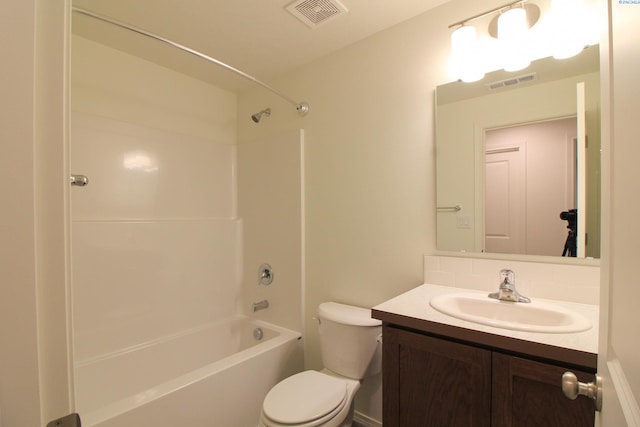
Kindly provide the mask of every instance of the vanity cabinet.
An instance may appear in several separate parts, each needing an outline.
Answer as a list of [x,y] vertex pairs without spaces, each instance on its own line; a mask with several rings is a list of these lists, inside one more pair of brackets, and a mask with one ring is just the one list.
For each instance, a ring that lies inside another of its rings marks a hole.
[[581,395],[575,400],[566,399],[561,389],[561,375],[569,369],[576,374],[580,381],[588,382],[593,380],[593,373],[528,358],[503,352],[489,346],[449,339],[384,323],[383,329],[383,426],[388,427],[427,427],[431,426],[480,427],[489,426],[512,427],[543,426],[547,427],[594,426],[594,402]]
[[486,427],[491,425],[490,409],[491,405],[491,351],[399,329],[393,327],[383,326],[383,426],[388,427],[467,426]]

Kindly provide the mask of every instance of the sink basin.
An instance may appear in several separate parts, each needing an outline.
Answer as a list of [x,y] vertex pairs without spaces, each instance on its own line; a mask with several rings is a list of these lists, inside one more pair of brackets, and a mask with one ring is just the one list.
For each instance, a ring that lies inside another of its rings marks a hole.
[[592,323],[582,315],[558,305],[535,301],[527,303],[500,301],[483,294],[465,293],[454,293],[433,297],[430,301],[430,305],[439,312],[460,319],[480,324],[506,329],[545,333],[569,333],[585,331],[592,327]]

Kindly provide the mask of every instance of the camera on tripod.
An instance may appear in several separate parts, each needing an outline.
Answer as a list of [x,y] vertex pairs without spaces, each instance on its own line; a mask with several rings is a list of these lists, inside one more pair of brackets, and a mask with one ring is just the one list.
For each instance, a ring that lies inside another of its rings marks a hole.
[[568,227],[568,229],[576,231],[577,229],[577,209],[569,209],[571,210],[561,212],[559,217],[563,220],[568,221],[567,229]]
[[560,219],[568,221],[567,229],[569,229],[562,256],[566,256],[575,257],[577,256],[577,209],[569,209],[571,210],[560,212]]

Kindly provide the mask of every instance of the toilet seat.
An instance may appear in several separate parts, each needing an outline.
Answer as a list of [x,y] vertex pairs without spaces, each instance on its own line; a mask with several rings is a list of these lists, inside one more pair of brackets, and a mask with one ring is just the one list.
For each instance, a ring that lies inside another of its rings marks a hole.
[[348,387],[346,382],[338,378],[315,371],[309,370],[292,376],[275,385],[267,395],[263,403],[263,415],[273,426],[290,426],[311,427],[321,425],[336,416],[344,407],[348,399]]

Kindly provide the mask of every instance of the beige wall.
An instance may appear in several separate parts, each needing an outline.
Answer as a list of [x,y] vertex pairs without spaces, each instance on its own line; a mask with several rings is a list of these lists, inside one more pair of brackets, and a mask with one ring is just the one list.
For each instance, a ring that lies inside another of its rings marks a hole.
[[[309,102],[312,111],[304,118],[297,117],[294,107],[259,89],[249,91],[239,97],[238,130],[240,144],[300,127],[305,131],[306,279],[304,312],[305,332],[305,355],[307,368],[321,367],[316,323],[311,321],[321,301],[334,301],[370,307],[422,283],[423,254],[435,251],[435,195],[433,146],[433,91],[436,85],[447,81],[448,32],[442,24],[459,18],[459,6],[454,3],[390,29],[302,68],[271,83],[291,97]],[[381,421],[381,401],[380,380],[378,376],[365,382],[357,397],[356,410]],[[256,124],[250,120],[250,115],[266,107],[272,107],[272,116]]]
[[68,322],[70,314],[66,307],[70,297],[67,291],[68,251],[68,215],[66,201],[68,197],[68,180],[65,148],[68,136],[68,57],[69,31],[65,25],[70,9],[68,1],[51,2],[44,0],[38,0],[36,12],[36,115],[35,119],[36,139],[35,173],[36,217],[35,225],[37,302],[38,308],[38,328],[41,410],[41,423],[67,414],[73,406],[72,388],[68,380],[72,377],[68,352],[71,344],[68,334]]
[[[448,52],[447,34],[434,28],[434,23],[445,19],[447,8],[432,17],[425,15],[308,65],[273,83],[291,97],[308,101],[312,112],[300,119],[292,106],[259,89],[239,96],[239,144],[297,127],[305,129],[306,256],[307,264],[306,308],[308,361],[310,366],[319,366],[314,323],[308,323],[321,301],[332,300],[364,306],[371,306],[422,282],[422,254],[435,249],[433,208],[434,192],[433,156],[432,95],[436,82],[445,80],[445,69],[434,64],[442,63]],[[255,125],[249,115],[268,106],[272,109],[272,116]]]
[[222,144],[236,144],[236,96],[231,92],[217,88],[198,80],[76,35],[72,39],[71,58],[72,62],[71,77],[73,84],[71,88],[71,110],[95,115],[161,130],[209,139]]
[[44,425],[48,420],[68,413],[72,405],[69,390],[66,328],[65,257],[65,196],[64,155],[67,84],[65,46],[67,39],[66,21],[68,6],[67,1],[27,0],[0,2],[0,54],[3,59],[0,80],[2,99],[0,118],[0,136],[3,152],[0,158],[0,193],[2,198],[0,257],[0,423],[5,427],[28,427]]
[[[269,138],[237,146],[238,204],[238,213],[242,226],[241,250],[242,268],[240,275],[242,286],[242,307],[240,312],[296,331],[301,331],[304,273],[304,215],[302,201],[303,184],[302,179],[304,147],[304,135],[299,129]],[[273,282],[269,285],[258,285],[258,269],[262,263],[268,263],[273,269]],[[270,308],[252,313],[252,303],[267,299]]]
[[640,156],[640,146],[638,142],[638,112],[640,108],[640,86],[636,83],[640,61],[639,29],[640,5],[611,1],[610,5],[612,17],[611,49],[609,62],[611,83],[606,95],[612,95],[605,111],[610,114],[610,122],[603,123],[603,135],[611,140],[611,146],[602,154],[605,160],[603,194],[603,226],[607,232],[602,236],[604,241],[602,282],[603,286],[601,316],[608,319],[608,329],[601,331],[598,363],[598,372],[606,375],[602,413],[597,414],[596,425],[604,427],[612,426],[637,425],[640,421],[640,344],[637,338],[639,321],[637,303],[640,299],[640,290],[637,279],[639,224],[636,217],[640,201],[636,184],[640,178],[638,163]]
[[[25,2],[25,6],[3,2],[0,8],[1,27],[6,32],[2,37],[2,58],[13,58],[12,67],[2,67],[2,92],[12,104],[2,104],[1,125],[3,152],[0,169],[3,175],[0,184],[3,197],[2,222],[2,252],[0,258],[2,269],[2,282],[0,302],[0,326],[3,348],[0,365],[0,400],[3,420],[10,426],[22,422],[26,425],[38,425],[40,411],[39,400],[37,336],[34,229],[34,209],[35,205],[33,163],[35,137],[33,128],[34,112],[34,60],[33,55],[35,2]],[[23,176],[23,180],[15,181],[9,172]]]

